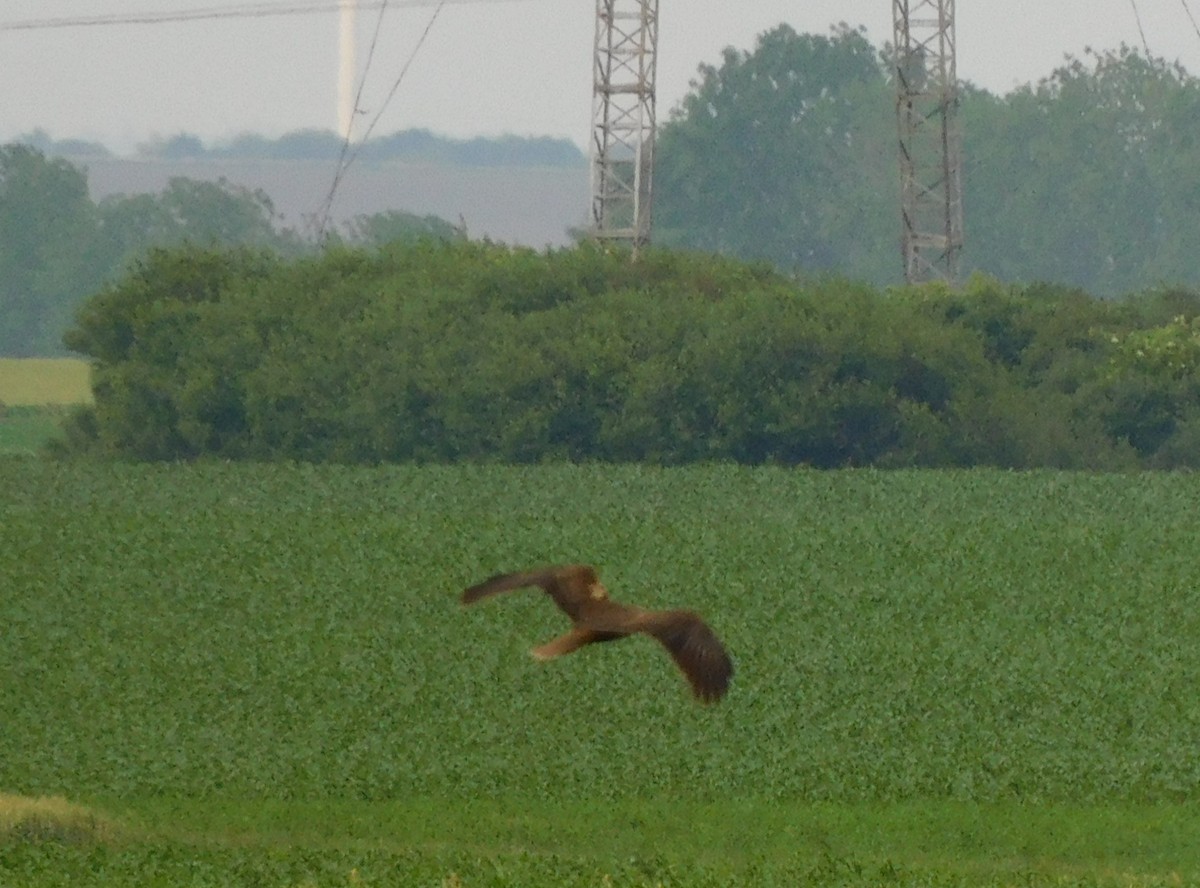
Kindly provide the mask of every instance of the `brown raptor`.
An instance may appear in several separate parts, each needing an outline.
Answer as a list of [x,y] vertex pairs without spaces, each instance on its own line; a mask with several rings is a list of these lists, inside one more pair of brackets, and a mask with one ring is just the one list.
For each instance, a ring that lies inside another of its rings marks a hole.
[[572,628],[561,636],[532,650],[533,656],[543,660],[565,655],[589,644],[614,640],[638,633],[646,634],[658,640],[667,650],[687,679],[697,699],[705,703],[716,702],[726,693],[733,671],[733,665],[721,642],[698,614],[689,610],[652,610],[619,603],[610,599],[594,568],[588,565],[574,564],[548,567],[530,571],[495,575],[465,590],[462,596],[462,604],[469,604],[489,596],[524,587],[537,586],[546,592],[572,621]]

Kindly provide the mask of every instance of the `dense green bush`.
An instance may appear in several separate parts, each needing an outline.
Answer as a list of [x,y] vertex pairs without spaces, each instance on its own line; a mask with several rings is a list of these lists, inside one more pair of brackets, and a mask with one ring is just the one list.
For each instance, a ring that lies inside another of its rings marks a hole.
[[959,291],[939,285],[882,291],[836,279],[797,282],[763,266],[667,251],[649,251],[637,261],[590,246],[541,253],[484,243],[426,241],[366,250],[338,249],[288,262],[260,252],[186,249],[153,253],[126,277],[87,302],[66,342],[94,360],[95,407],[76,414],[67,435],[73,449],[138,459],[217,457],[351,462],[600,460],[675,463],[717,460],[829,467],[855,465],[1124,467],[1194,465],[1200,457],[1200,347],[1195,345],[1200,296],[1175,290],[1111,302],[1051,286],[1010,287],[979,277]]

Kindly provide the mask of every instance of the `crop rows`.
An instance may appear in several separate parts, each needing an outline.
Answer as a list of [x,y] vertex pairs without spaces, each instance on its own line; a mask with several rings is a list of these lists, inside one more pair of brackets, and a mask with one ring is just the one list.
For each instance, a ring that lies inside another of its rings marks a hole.
[[[333,799],[474,798],[604,799],[1007,800],[1144,803],[1194,798],[1200,786],[1200,600],[1194,510],[1200,491],[1196,476],[972,472],[819,472],[715,467],[672,469],[585,466],[320,468],[288,465],[88,465],[0,459],[0,713],[0,788],[12,792],[93,797]],[[704,613],[726,641],[738,666],[731,694],[717,707],[697,707],[662,651],[646,638],[599,646],[547,665],[533,662],[526,651],[560,631],[564,620],[540,594],[520,593],[463,611],[456,602],[460,588],[493,572],[563,559],[599,564],[613,596],[649,606],[690,606]]]

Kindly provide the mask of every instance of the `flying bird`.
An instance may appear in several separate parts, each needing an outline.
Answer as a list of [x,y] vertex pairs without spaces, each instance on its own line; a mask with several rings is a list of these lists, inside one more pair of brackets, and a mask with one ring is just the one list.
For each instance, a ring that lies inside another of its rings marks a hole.
[[539,660],[549,660],[572,652],[590,644],[614,640],[638,633],[646,634],[658,640],[667,650],[688,681],[696,698],[703,703],[714,703],[726,693],[733,670],[732,662],[720,641],[699,615],[689,610],[651,610],[612,601],[593,567],[581,564],[547,567],[531,571],[495,575],[465,590],[461,599],[465,606],[487,597],[519,588],[537,586],[547,593],[574,624],[569,631],[547,643],[532,649],[531,654]]

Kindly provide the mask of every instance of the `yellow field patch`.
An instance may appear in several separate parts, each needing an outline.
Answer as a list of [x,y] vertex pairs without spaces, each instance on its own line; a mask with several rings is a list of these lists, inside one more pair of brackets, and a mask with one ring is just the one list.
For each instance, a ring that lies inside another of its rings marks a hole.
[[0,840],[23,839],[33,841],[59,841],[73,844],[110,840],[114,835],[113,825],[87,808],[60,797],[32,797],[0,793]]
[[89,365],[85,360],[70,358],[0,358],[0,404],[11,406],[67,405],[91,402],[90,377]]

